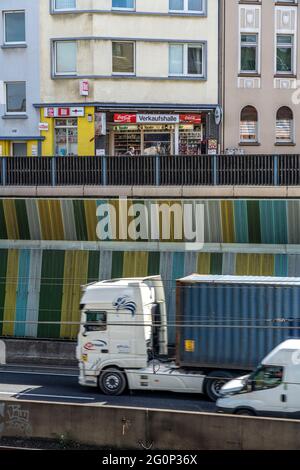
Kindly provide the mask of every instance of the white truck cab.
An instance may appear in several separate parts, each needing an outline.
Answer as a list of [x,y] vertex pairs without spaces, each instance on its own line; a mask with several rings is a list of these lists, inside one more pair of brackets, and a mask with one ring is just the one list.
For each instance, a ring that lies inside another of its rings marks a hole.
[[81,302],[81,322],[76,352],[80,370],[79,381],[81,385],[99,387],[102,392],[108,395],[120,395],[126,387],[130,390],[158,390],[191,393],[202,393],[205,376],[199,372],[182,370],[172,361],[167,361],[168,348],[167,327],[167,319],[163,284],[160,276],[130,279],[118,279],[100,282],[85,286]]
[[300,339],[294,339],[283,342],[264,358],[261,363],[255,371],[249,375],[235,379],[227,383],[221,390],[222,397],[217,400],[217,412],[242,415],[290,417],[300,418]]

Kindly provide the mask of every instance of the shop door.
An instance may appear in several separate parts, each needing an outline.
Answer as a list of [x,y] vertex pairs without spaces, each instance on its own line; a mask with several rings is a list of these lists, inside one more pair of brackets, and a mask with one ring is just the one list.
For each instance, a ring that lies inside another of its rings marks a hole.
[[27,156],[27,144],[18,142],[19,143],[12,143],[12,156],[17,157],[22,157]]
[[165,133],[159,133],[161,132],[154,133],[150,133],[144,132],[144,155],[171,155],[171,132]]

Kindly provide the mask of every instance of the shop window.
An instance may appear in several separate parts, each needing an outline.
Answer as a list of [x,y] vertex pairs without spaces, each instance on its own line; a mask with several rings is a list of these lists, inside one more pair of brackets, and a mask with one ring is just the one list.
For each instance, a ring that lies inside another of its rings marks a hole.
[[293,142],[293,114],[292,110],[288,107],[282,107],[277,111],[276,118],[276,143]]
[[11,114],[22,114],[26,113],[26,82],[7,82],[6,85],[6,113]]
[[76,0],[55,0],[53,1],[54,5],[54,9],[57,10],[71,10],[76,9]]
[[71,119],[55,119],[55,154],[58,156],[74,156],[78,155],[78,127],[77,118]]
[[113,73],[122,74],[134,74],[135,70],[134,50],[135,48],[133,42],[112,42],[112,50],[113,62],[112,69]]
[[258,116],[256,108],[252,106],[247,106],[242,109],[241,113],[240,124],[240,142],[257,142],[258,138],[257,134],[258,132]]
[[134,10],[135,6],[135,0],[112,0],[112,8],[115,9]]
[[26,40],[25,35],[25,11],[11,11],[9,12],[4,12],[4,40],[5,44],[24,44]]
[[62,75],[77,74],[77,45],[76,41],[55,41],[55,75]]

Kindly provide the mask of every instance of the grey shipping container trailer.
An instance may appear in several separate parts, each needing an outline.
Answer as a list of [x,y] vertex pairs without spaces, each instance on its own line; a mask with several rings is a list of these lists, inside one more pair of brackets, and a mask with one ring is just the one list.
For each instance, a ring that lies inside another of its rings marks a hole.
[[252,369],[275,347],[283,341],[289,338],[300,338],[300,278],[251,277],[245,276],[212,276],[192,275],[177,281],[176,286],[176,356],[177,364],[184,367],[222,369]]

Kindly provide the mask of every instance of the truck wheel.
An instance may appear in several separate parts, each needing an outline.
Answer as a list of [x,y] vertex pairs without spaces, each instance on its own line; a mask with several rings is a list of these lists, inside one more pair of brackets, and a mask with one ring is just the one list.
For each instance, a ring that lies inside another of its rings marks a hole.
[[255,416],[255,412],[249,409],[239,409],[233,413],[236,415],[249,416]]
[[122,371],[114,368],[110,368],[105,370],[100,373],[99,380],[99,385],[100,389],[104,394],[109,395],[121,395],[124,391],[127,385],[125,375]]
[[204,391],[206,395],[211,399],[209,400],[216,401],[221,396],[220,394],[220,390],[227,382],[233,378],[233,374],[229,372],[225,371],[213,371],[208,374],[204,382]]

